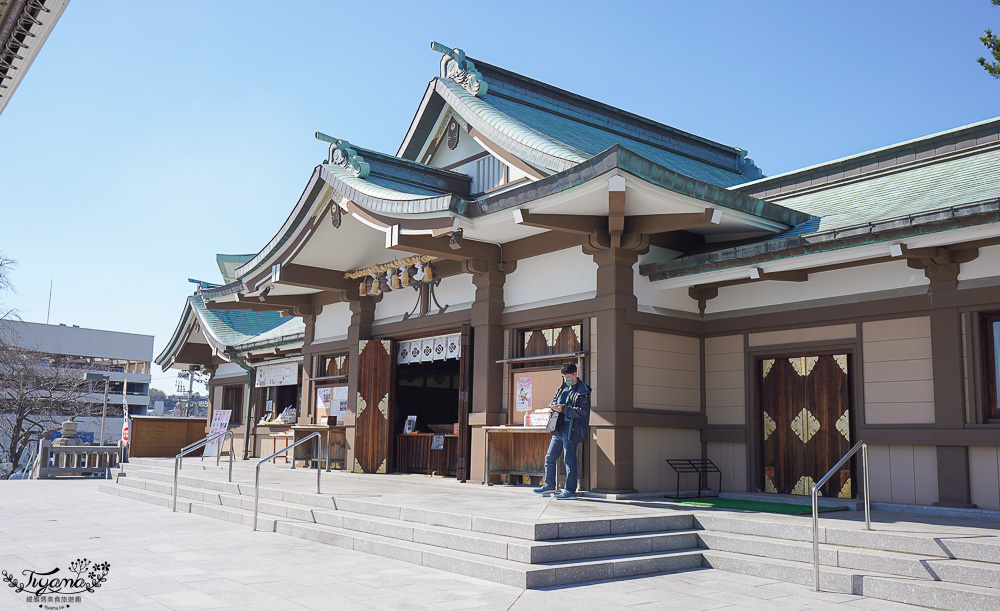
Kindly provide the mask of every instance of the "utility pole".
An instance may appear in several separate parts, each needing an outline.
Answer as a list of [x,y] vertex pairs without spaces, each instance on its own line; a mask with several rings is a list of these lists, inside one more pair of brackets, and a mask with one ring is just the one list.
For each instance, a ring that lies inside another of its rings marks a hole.
[[53,280],[54,279],[50,278],[50,292],[48,302],[47,316],[46,321],[46,325],[48,325],[50,320],[51,306],[52,298]]

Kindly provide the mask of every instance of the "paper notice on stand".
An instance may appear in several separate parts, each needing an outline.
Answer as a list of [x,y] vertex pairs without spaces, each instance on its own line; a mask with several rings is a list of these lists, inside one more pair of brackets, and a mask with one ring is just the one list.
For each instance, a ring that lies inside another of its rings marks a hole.
[[530,377],[516,377],[515,390],[516,393],[515,404],[516,411],[530,411],[532,404],[532,389],[533,379]]
[[345,423],[347,412],[348,390],[348,386],[333,387],[331,415],[337,414],[339,426]]
[[[209,432],[209,437],[227,430],[231,415],[231,410],[214,410]],[[226,437],[220,437],[207,444],[204,449],[203,456],[218,456],[220,448]]]
[[549,420],[552,410],[546,408],[541,410],[530,412],[526,415],[526,419],[525,426],[535,426],[542,427],[546,426]]

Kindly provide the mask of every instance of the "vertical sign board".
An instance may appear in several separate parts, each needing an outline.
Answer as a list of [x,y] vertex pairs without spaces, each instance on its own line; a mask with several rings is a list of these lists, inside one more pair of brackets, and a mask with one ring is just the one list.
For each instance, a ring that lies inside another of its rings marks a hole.
[[[213,416],[208,435],[209,437],[227,430],[231,414],[231,410],[214,410]],[[225,435],[208,443],[204,449],[203,456],[213,457],[218,455],[223,442],[225,439]]]

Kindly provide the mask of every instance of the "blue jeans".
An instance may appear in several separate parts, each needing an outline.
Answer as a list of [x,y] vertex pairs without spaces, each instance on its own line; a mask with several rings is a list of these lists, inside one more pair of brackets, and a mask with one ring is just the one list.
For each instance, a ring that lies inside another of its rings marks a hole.
[[545,459],[545,486],[555,488],[556,476],[556,463],[565,450],[565,455],[564,459],[566,471],[565,490],[572,493],[576,493],[578,482],[578,471],[576,447],[579,443],[569,440],[570,424],[568,420],[559,432],[552,437]]

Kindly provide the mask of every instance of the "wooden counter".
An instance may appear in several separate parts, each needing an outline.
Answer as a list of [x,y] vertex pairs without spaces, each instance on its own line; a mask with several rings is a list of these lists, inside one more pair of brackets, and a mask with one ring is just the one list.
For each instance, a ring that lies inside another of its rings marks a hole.
[[[486,434],[485,482],[490,485],[491,474],[539,476],[544,477],[545,465],[545,458],[552,436],[542,427],[506,426],[490,426],[482,428]],[[565,479],[565,467],[561,458],[556,466],[557,483]],[[578,464],[582,471],[582,448],[584,444],[580,443],[577,447]]]
[[[294,437],[294,443],[318,431],[321,435],[321,444],[325,442],[326,448],[324,459],[328,470],[336,463],[340,469],[346,468],[346,427],[342,425],[313,425],[295,425],[291,427]],[[312,443],[306,443],[293,449],[296,461],[308,461],[314,459],[314,447]]]
[[447,476],[455,476],[457,463],[458,435],[444,435],[444,447],[440,450],[432,450],[431,445],[434,434],[430,433],[408,433],[396,435],[395,460],[395,471],[403,473],[414,473],[433,474]]
[[[256,424],[256,433],[257,458],[264,458],[291,445],[293,441],[292,425],[288,424]],[[271,462],[276,463],[279,461],[286,463],[290,462],[289,453],[284,453],[273,458]]]

